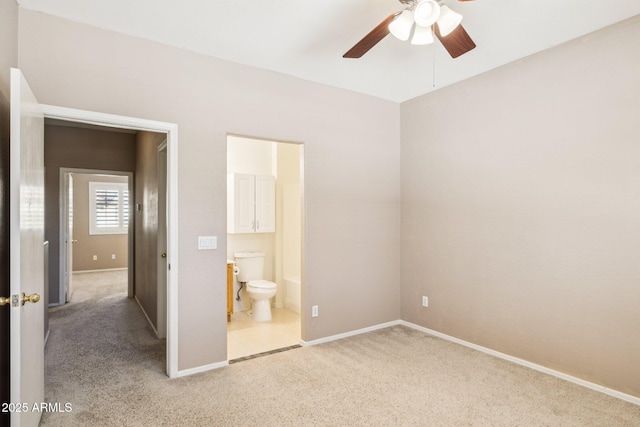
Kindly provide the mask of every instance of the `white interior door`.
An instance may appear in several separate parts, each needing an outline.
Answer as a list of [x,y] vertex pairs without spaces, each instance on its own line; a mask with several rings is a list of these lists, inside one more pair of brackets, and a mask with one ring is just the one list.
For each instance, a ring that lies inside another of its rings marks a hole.
[[62,233],[64,245],[61,253],[63,268],[63,288],[59,303],[63,304],[70,301],[72,290],[73,253],[73,244],[75,241],[73,238],[73,178],[72,174],[68,172],[63,172],[63,204],[62,215],[63,233]]
[[47,302],[39,300],[39,296],[44,294],[44,153],[44,115],[20,70],[11,69],[10,190],[10,276],[11,302],[10,331],[11,361],[10,402],[20,403],[25,411],[13,412],[11,418],[11,426],[38,426],[41,412],[34,410],[34,406],[44,402],[44,312]]
[[73,202],[73,175],[70,174],[69,177],[67,193],[68,194],[67,215],[67,268],[66,298],[66,302],[70,301],[72,293],[73,273],[73,247],[76,242],[73,235],[73,223],[74,219],[73,210],[74,209]]

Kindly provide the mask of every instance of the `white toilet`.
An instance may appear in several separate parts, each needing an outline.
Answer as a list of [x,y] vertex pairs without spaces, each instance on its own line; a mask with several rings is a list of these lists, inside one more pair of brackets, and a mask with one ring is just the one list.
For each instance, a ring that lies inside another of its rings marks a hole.
[[245,289],[252,302],[252,318],[256,321],[268,321],[272,320],[271,311],[270,299],[275,296],[277,287],[276,283],[264,280],[262,277],[264,273],[264,258],[265,254],[260,252],[242,252],[233,254],[238,271],[237,277],[238,281],[245,284]]

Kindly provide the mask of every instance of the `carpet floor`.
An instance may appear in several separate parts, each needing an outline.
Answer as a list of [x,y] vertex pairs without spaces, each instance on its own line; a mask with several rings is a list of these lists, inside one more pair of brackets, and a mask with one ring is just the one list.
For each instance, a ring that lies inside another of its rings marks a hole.
[[297,348],[232,364],[227,367],[178,379],[169,379],[165,374],[165,342],[155,338],[136,302],[126,297],[126,288],[118,290],[103,276],[76,287],[72,303],[50,310],[51,333],[46,350],[46,400],[50,402],[71,403],[72,411],[44,413],[41,425],[52,426],[456,426],[640,426],[640,406],[635,405],[423,333],[403,326],[396,326],[315,346]]

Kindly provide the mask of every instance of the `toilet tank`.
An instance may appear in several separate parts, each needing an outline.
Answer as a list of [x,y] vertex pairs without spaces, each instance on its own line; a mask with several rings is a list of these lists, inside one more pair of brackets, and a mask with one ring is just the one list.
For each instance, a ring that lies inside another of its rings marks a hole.
[[246,282],[263,279],[264,259],[265,254],[260,252],[240,252],[238,253],[234,253],[234,258],[238,271],[237,280],[240,282]]

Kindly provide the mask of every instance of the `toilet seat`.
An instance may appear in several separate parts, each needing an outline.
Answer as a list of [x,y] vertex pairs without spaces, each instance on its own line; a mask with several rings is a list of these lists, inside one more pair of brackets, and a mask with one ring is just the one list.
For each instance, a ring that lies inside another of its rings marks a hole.
[[275,289],[277,285],[273,282],[265,280],[254,280],[248,282],[247,285],[258,289]]

